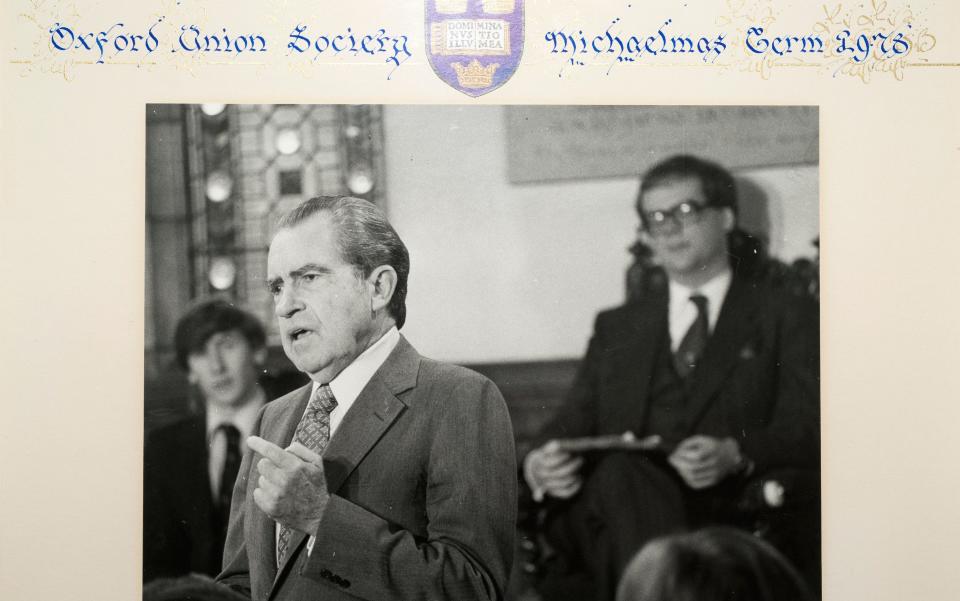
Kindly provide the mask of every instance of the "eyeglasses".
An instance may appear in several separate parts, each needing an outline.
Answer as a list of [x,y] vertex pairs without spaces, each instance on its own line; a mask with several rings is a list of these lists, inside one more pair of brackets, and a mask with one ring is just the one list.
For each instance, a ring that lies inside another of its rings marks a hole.
[[701,219],[703,211],[714,207],[691,201],[685,201],[669,210],[645,212],[642,215],[642,221],[641,228],[654,236],[666,235],[698,223]]

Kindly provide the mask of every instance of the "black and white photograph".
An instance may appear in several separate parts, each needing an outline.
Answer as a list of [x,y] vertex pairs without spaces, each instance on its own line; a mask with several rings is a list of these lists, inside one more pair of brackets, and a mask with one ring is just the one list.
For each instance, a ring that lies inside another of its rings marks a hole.
[[481,599],[514,601],[819,600],[821,589],[820,110],[813,105],[512,105],[156,104],[145,105],[145,238],[143,516],[143,600]]

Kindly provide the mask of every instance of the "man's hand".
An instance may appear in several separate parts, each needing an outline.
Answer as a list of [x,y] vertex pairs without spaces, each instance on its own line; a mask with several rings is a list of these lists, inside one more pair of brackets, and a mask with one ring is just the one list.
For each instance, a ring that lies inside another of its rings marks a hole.
[[693,489],[703,489],[714,485],[741,467],[743,459],[737,442],[731,438],[720,439],[702,435],[697,435],[686,439],[678,445],[668,459],[669,463],[676,469],[686,483]]
[[524,463],[525,472],[528,482],[532,487],[552,496],[563,499],[571,497],[578,492],[582,484],[582,479],[579,470],[583,462],[582,458],[560,450],[556,441],[551,441],[540,448],[530,452]]
[[247,439],[248,447],[262,456],[257,465],[260,476],[253,497],[258,507],[274,520],[287,527],[312,535],[316,534],[323,513],[329,499],[321,457],[298,442],[294,442],[285,450],[259,437],[252,436]]

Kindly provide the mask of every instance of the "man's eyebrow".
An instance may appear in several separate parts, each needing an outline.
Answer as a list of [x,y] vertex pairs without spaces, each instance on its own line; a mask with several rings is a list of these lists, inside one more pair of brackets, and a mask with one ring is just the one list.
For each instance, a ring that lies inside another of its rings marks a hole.
[[[307,263],[296,269],[289,272],[288,276],[292,279],[297,278],[309,272],[319,272],[323,274],[328,274],[333,272],[329,267],[316,263]],[[269,290],[277,287],[282,284],[282,276],[277,276],[266,280],[266,285]]]
[[308,263],[288,273],[292,279],[293,278],[300,276],[308,272],[319,272],[325,274],[333,273],[329,267],[316,263]]

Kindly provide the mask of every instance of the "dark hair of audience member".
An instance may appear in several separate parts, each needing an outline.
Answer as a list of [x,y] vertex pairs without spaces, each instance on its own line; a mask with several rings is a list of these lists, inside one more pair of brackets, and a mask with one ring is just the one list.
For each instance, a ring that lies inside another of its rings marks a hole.
[[728,170],[716,163],[690,155],[674,155],[654,165],[642,174],[640,187],[635,207],[643,217],[642,200],[645,193],[666,183],[689,178],[697,179],[700,183],[708,206],[718,208],[730,208],[736,216],[738,210],[737,201],[737,191],[734,177]]
[[617,601],[809,601],[813,599],[803,579],[792,565],[772,546],[746,532],[726,527],[712,527],[695,532],[658,538],[648,543],[629,563],[621,580],[616,597]]
[[144,586],[143,591],[142,601],[249,601],[249,598],[207,577],[195,574],[181,577],[157,579]]
[[220,298],[201,302],[190,309],[178,322],[174,337],[174,343],[177,361],[182,368],[187,369],[187,360],[190,354],[202,352],[207,342],[214,334],[235,330],[239,331],[254,350],[264,347],[266,343],[266,336],[263,326],[255,316]]

